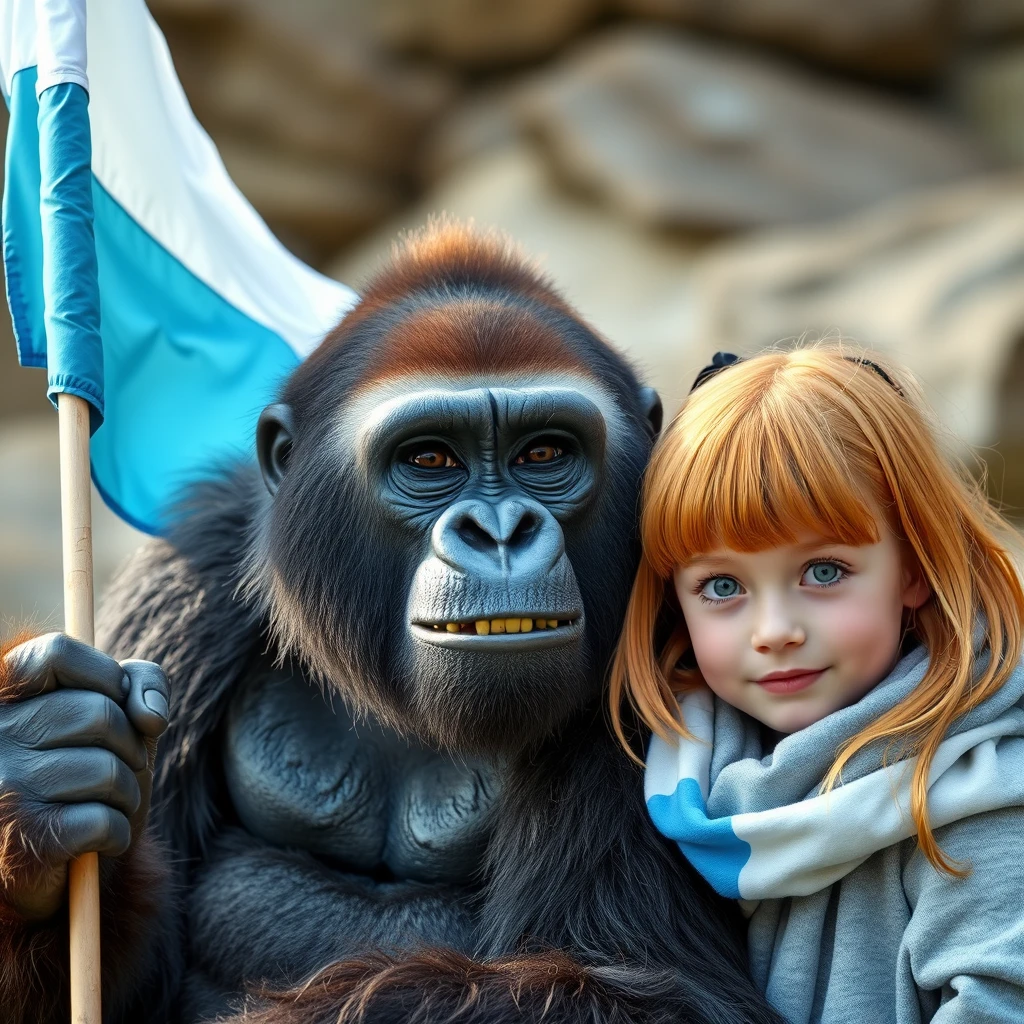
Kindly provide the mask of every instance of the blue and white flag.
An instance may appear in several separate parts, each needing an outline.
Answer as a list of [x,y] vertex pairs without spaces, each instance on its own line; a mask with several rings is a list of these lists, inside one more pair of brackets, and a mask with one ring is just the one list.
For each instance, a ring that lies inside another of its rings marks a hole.
[[139,530],[162,532],[169,504],[187,483],[204,476],[223,458],[251,453],[256,419],[285,376],[357,300],[353,291],[315,272],[284,249],[230,180],[213,144],[194,117],[176,76],[164,38],[141,0],[0,0],[0,74],[11,117],[7,143],[3,224],[8,296],[22,365],[48,367],[49,394],[67,390],[87,398],[93,407],[92,478],[107,504]]

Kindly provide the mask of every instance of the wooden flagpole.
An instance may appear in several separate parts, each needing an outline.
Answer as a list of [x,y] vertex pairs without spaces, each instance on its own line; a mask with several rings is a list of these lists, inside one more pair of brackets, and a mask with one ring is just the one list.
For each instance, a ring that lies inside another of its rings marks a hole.
[[[57,396],[59,425],[65,633],[90,645],[94,645],[94,604],[89,443],[90,433],[90,406],[83,398],[61,392]],[[82,855],[71,863],[69,871],[70,955],[71,1024],[102,1024],[100,953],[100,918],[98,856],[95,852]]]

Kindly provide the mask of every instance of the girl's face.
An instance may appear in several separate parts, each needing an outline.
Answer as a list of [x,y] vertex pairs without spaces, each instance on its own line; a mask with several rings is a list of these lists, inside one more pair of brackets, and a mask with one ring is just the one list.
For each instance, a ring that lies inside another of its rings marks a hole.
[[813,535],[802,536],[796,544],[751,553],[720,549],[702,555],[675,570],[674,581],[700,673],[716,695],[778,732],[791,733],[859,700],[889,672],[898,657],[904,610],[921,606],[930,594],[919,573],[906,567],[897,539],[883,525],[878,543],[858,546],[838,544]]

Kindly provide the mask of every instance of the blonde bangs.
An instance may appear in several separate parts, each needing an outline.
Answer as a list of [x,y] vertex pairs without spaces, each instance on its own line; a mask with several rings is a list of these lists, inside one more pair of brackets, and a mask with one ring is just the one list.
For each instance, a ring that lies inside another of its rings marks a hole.
[[744,363],[726,371],[736,379],[693,394],[654,455],[645,483],[641,533],[645,555],[656,573],[667,578],[676,567],[701,554],[723,547],[741,551],[756,551],[797,542],[801,535],[814,534],[854,546],[880,539],[871,504],[882,482],[874,458],[857,458],[857,447],[833,428],[828,411],[837,401],[826,380],[807,380],[801,372],[782,374],[770,367],[757,367],[758,374],[744,374]]

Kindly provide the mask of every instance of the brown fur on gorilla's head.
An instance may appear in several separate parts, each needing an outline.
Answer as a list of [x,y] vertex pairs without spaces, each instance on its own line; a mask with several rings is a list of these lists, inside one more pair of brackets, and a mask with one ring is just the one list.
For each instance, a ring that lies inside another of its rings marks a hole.
[[[423,374],[448,377],[457,374],[570,370],[591,375],[587,364],[543,314],[554,310],[563,318],[577,316],[542,273],[507,236],[495,230],[477,232],[472,225],[447,218],[434,218],[422,229],[393,244],[390,258],[365,285],[360,301],[310,358],[314,360],[342,344],[365,324],[383,315],[392,317],[387,345],[377,349],[363,367],[358,388],[400,376]],[[466,295],[467,282],[478,294]]]

